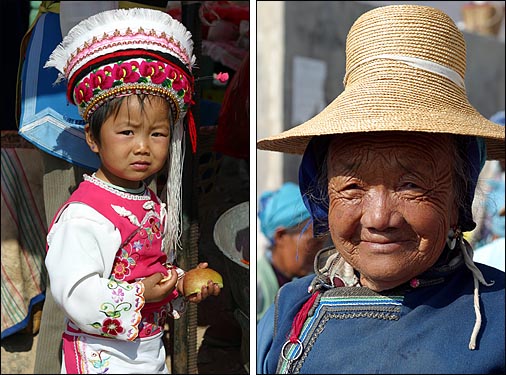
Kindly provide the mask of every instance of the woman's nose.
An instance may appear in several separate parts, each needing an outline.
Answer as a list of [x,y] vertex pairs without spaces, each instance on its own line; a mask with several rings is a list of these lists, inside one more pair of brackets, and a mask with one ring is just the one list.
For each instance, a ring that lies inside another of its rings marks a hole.
[[395,203],[395,199],[392,196],[393,192],[389,192],[387,188],[382,187],[380,188],[376,188],[369,190],[365,197],[364,197],[362,209],[361,224],[365,227],[381,231],[391,227],[397,227],[402,221],[401,214],[397,211],[397,207]]

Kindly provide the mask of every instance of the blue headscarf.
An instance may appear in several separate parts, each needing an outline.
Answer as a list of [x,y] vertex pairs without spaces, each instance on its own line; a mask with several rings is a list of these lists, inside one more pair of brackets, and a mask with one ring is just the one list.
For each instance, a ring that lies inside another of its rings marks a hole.
[[[330,141],[332,136],[315,136],[310,141],[304,153],[299,169],[299,183],[304,203],[312,218],[314,236],[328,232],[328,210],[329,204],[327,182],[327,176],[322,176],[321,172]],[[458,224],[462,231],[471,231],[477,226],[472,217],[472,204],[479,175],[483,167],[486,160],[486,146],[484,140],[478,137],[461,136],[457,136],[457,146],[461,155],[466,165],[466,174],[469,178],[464,204],[459,210],[459,220]],[[320,181],[321,178],[325,179]]]
[[262,233],[273,243],[274,234],[276,230],[281,227],[285,228],[289,228],[301,223],[311,217],[304,205],[299,187],[295,184],[291,182],[286,182],[277,191],[267,191],[263,193],[260,198],[258,217],[260,221],[261,229]]

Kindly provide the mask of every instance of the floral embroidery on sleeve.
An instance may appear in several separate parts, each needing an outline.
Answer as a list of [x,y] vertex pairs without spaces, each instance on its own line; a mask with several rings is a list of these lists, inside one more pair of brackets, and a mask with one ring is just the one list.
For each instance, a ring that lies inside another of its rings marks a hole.
[[141,316],[140,311],[144,305],[145,301],[143,296],[144,288],[143,284],[138,282],[130,284],[111,279],[107,286],[111,290],[110,301],[103,302],[99,307],[99,311],[105,315],[103,321],[96,321],[89,324],[94,328],[98,330],[101,336],[111,338],[119,338],[126,335],[127,340],[134,340],[138,334],[138,326],[141,320]]

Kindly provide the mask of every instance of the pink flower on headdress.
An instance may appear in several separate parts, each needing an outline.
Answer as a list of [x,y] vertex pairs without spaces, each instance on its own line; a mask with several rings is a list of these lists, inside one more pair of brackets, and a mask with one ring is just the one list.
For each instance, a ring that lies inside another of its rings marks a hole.
[[188,104],[189,103],[190,103],[192,99],[192,95],[191,90],[190,90],[187,88],[184,95],[183,99],[184,103]]
[[90,82],[89,78],[86,78],[76,86],[74,90],[74,95],[75,101],[77,105],[81,104],[83,101],[86,102],[90,100],[92,98],[93,94],[92,90],[90,86]]
[[167,78],[173,81],[174,80],[178,77],[178,73],[177,70],[173,68],[170,64],[167,64],[165,68],[166,72],[166,74]]
[[112,71],[112,75],[115,80],[122,80],[126,83],[134,83],[139,81],[140,75],[136,70],[138,69],[138,63],[134,62],[127,62],[115,65]]
[[160,84],[164,81],[166,77],[166,73],[164,64],[160,62],[153,62],[143,61],[140,65],[139,71],[143,77],[151,77],[151,81],[156,84]]
[[112,69],[110,66],[106,66],[104,69],[99,70],[96,72],[91,74],[90,77],[91,84],[93,88],[98,88],[104,90],[112,87],[113,83],[113,79],[111,75]]
[[187,79],[182,75],[181,74],[173,81],[172,85],[173,89],[177,92],[181,90],[186,88],[188,85]]

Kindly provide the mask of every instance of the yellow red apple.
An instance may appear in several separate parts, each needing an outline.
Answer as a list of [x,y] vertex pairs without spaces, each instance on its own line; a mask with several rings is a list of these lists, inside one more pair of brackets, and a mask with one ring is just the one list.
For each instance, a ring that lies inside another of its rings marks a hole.
[[207,285],[208,281],[210,280],[215,283],[221,288],[223,288],[223,279],[220,273],[210,268],[195,268],[186,272],[184,277],[183,286],[183,291],[185,296],[200,292],[202,286]]

